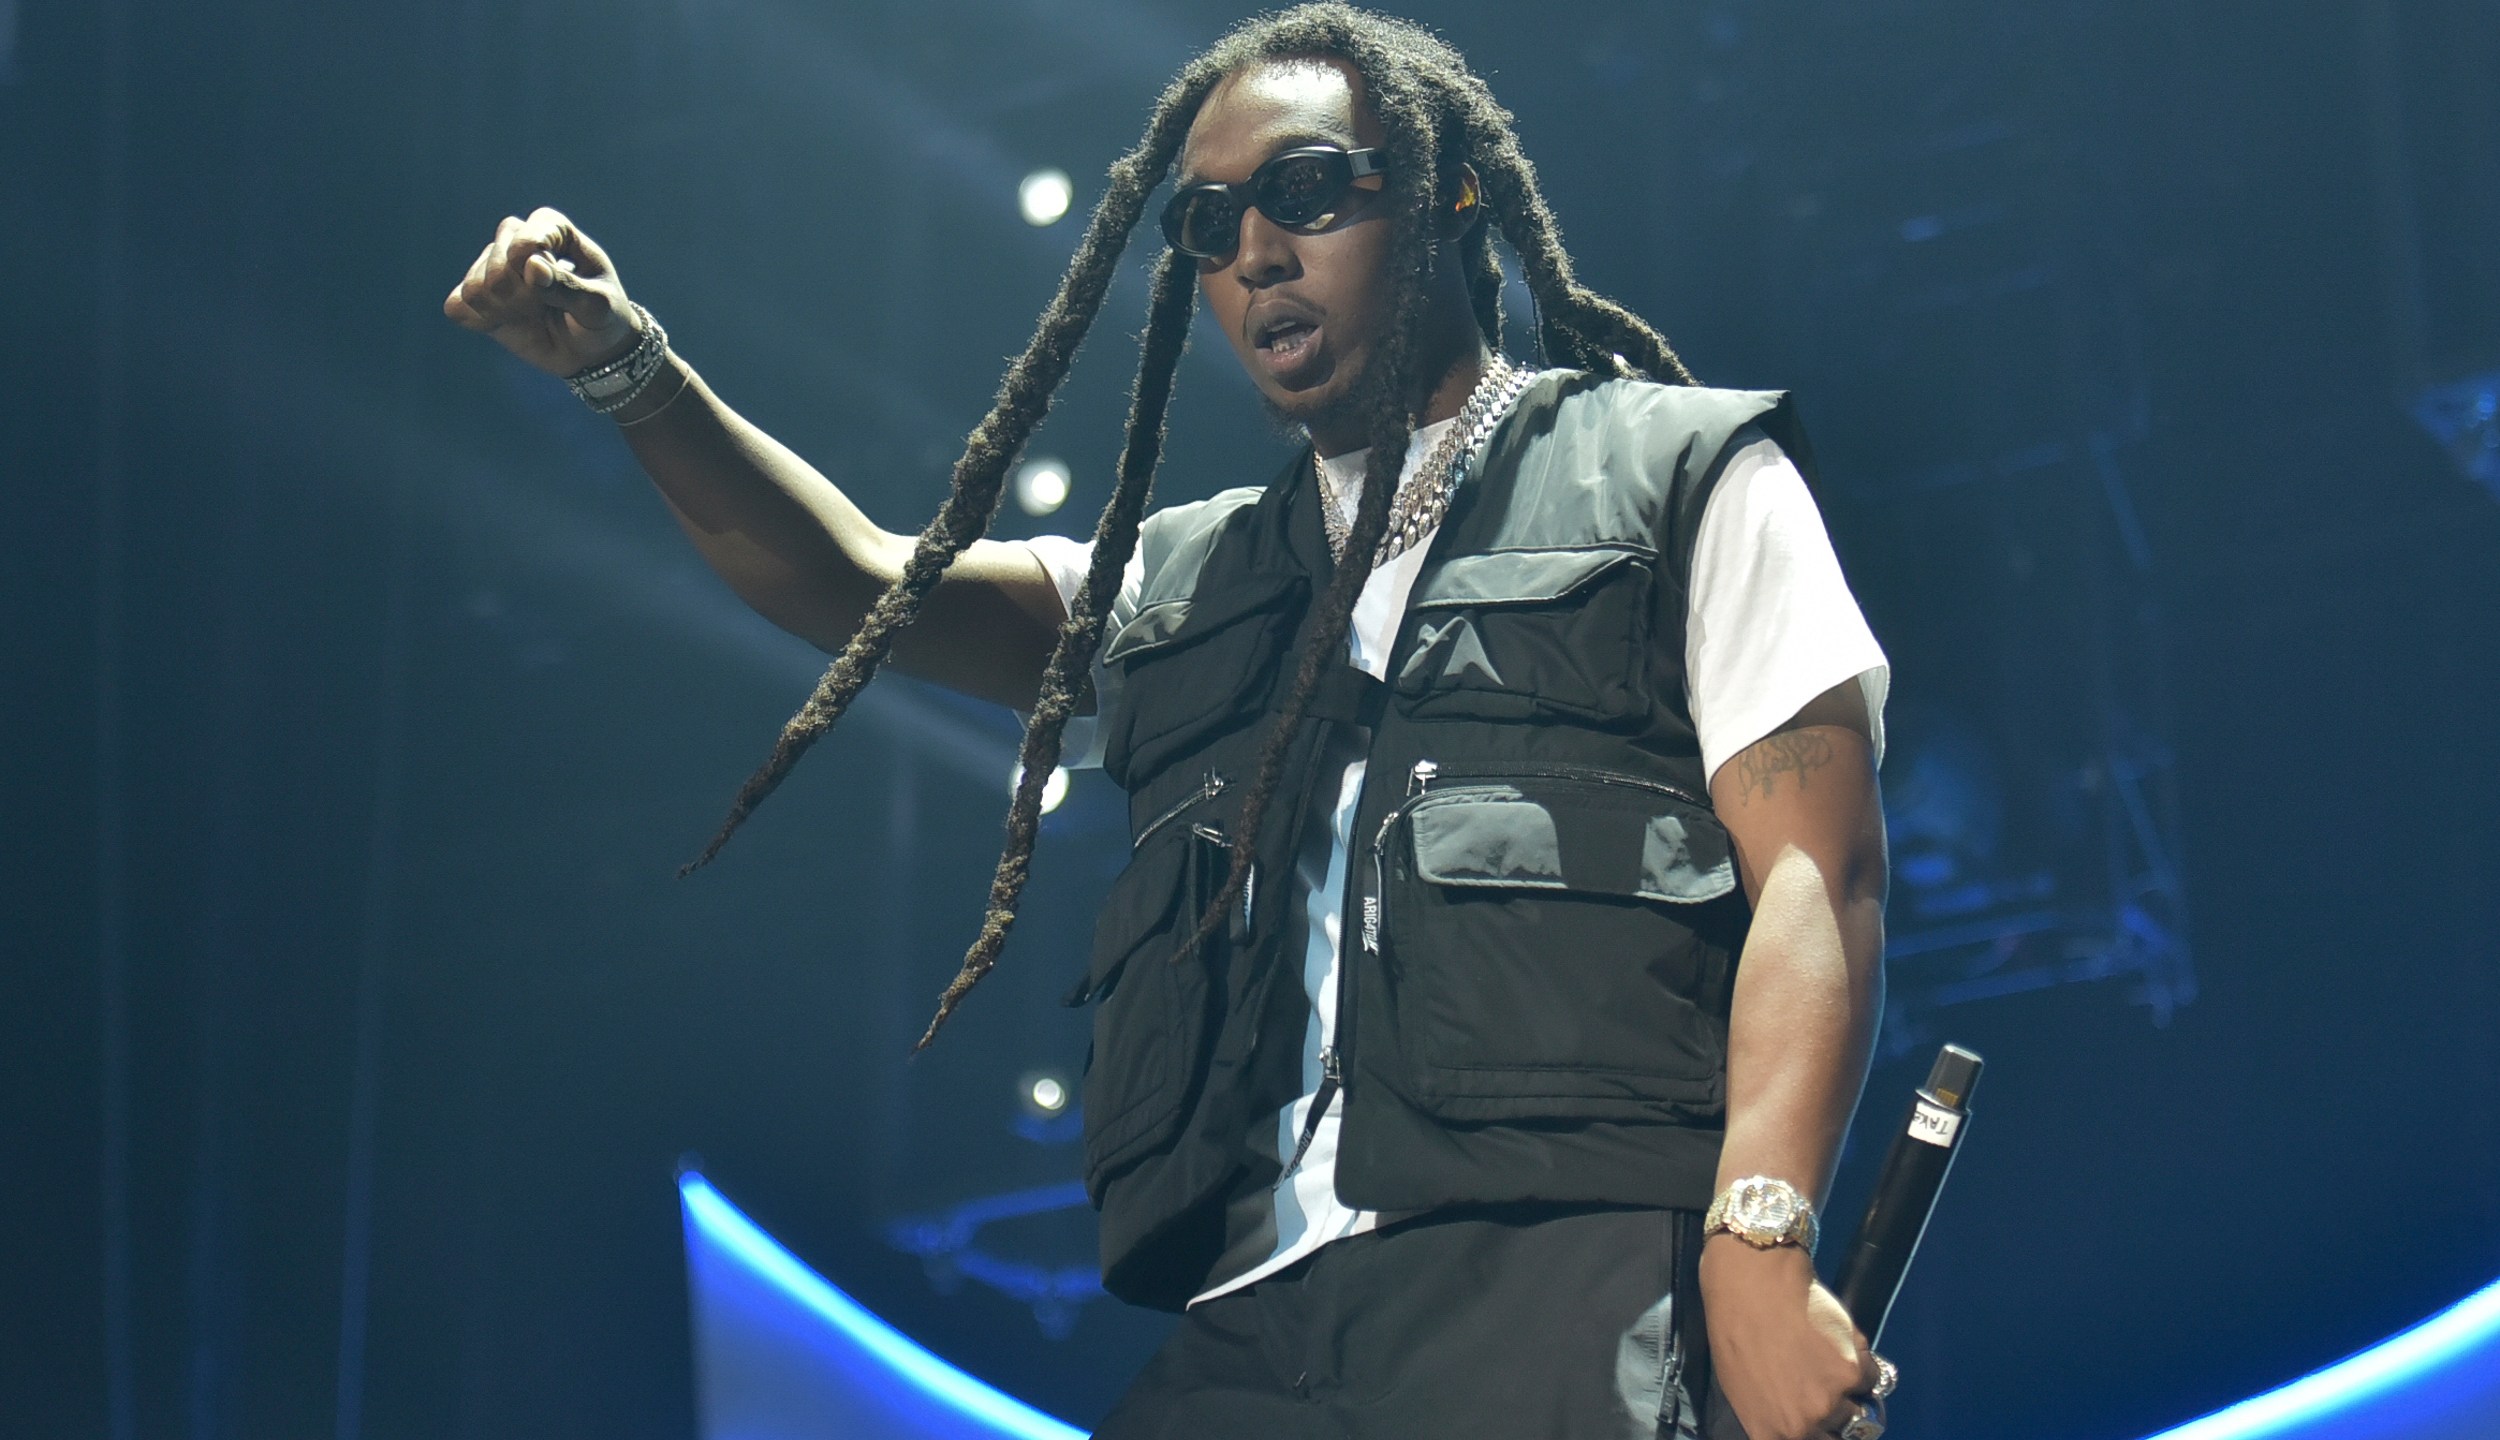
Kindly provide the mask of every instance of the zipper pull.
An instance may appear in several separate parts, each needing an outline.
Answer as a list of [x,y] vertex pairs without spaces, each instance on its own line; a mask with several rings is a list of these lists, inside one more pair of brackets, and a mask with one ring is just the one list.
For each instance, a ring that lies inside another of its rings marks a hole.
[[1271,1188],[1279,1191],[1298,1169],[1314,1141],[1323,1119],[1341,1088],[1342,1072],[1338,1054],[1333,1046],[1323,1046],[1320,1056],[1324,1078],[1311,1099],[1307,1118],[1292,1153],[1284,1162],[1282,1170]]
[[1424,795],[1438,774],[1439,766],[1431,759],[1418,759],[1411,767],[1405,795],[1399,805],[1392,807],[1384,817],[1373,842],[1375,853],[1386,843],[1391,830],[1413,801]]
[[1258,867],[1255,859],[1245,873],[1240,908],[1232,919],[1230,938],[1235,946],[1247,946],[1252,934],[1253,914],[1258,878]]

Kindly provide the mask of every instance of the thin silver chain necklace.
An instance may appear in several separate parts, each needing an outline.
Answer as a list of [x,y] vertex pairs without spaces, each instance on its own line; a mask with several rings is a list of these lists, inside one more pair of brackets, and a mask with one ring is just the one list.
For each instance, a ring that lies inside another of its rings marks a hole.
[[[1396,493],[1386,531],[1375,552],[1375,567],[1385,564],[1414,545],[1440,524],[1475,452],[1533,381],[1535,372],[1495,354],[1448,431]],[[1341,493],[1314,451],[1314,468],[1323,500],[1322,517],[1332,555],[1342,562],[1350,540],[1351,522],[1346,516]]]

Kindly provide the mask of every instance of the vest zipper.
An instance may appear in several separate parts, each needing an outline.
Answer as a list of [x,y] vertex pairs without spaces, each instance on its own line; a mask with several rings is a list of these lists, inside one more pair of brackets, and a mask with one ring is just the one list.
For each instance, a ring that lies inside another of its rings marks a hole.
[[1573,780],[1618,785],[1651,791],[1706,809],[1714,809],[1710,801],[1675,785],[1646,777],[1597,767],[1551,762],[1500,763],[1479,767],[1464,767],[1452,776],[1457,779],[1481,778],[1491,780],[1516,778]]
[[[1339,1044],[1352,1035],[1352,1006],[1354,990],[1349,980],[1353,962],[1340,951],[1336,973],[1337,999],[1336,1021],[1331,1043],[1323,1045],[1320,1054],[1322,1078],[1293,1151],[1272,1188],[1279,1188],[1293,1175],[1306,1156],[1330,1104],[1344,1088],[1343,1054]],[[1365,953],[1378,953],[1382,888],[1380,860],[1380,847],[1396,818],[1426,793],[1439,768],[1436,762],[1421,758],[1411,767],[1406,795],[1387,817],[1374,844],[1373,888],[1364,898],[1362,948]]]
[[1194,807],[1221,794],[1228,782],[1220,772],[1209,770],[1198,789],[1190,793],[1160,814],[1138,833],[1132,843],[1132,850],[1141,848],[1147,840]]
[[1430,784],[1439,776],[1440,768],[1436,762],[1425,759],[1416,761],[1410,772],[1408,789],[1403,800],[1384,817],[1372,843],[1372,884],[1363,906],[1363,948],[1367,953],[1378,954],[1381,948],[1381,934],[1385,921],[1386,892],[1384,855],[1388,839],[1399,820],[1428,793]]

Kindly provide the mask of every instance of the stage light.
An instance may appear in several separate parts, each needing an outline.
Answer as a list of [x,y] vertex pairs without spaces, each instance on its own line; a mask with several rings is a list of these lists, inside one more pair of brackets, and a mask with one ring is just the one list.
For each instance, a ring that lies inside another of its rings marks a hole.
[[1026,1075],[1020,1082],[1021,1098],[1032,1111],[1041,1116],[1057,1115],[1065,1110],[1070,1100],[1070,1092],[1065,1082],[1056,1074],[1045,1072]]
[[[1044,786],[1040,811],[1046,815],[1056,810],[1065,798],[1070,782],[1069,773],[1065,767],[1055,767]],[[1014,770],[1010,783],[1011,794],[1021,785],[1024,771],[1020,765]]]
[[1021,214],[1027,223],[1036,227],[1045,227],[1055,223],[1067,214],[1073,198],[1072,180],[1065,172],[1055,168],[1044,168],[1028,174],[1019,185],[1018,198]]
[[1053,513],[1065,503],[1072,489],[1072,474],[1065,462],[1045,457],[1028,460],[1020,465],[1014,475],[1014,489],[1020,508],[1030,515],[1041,516]]

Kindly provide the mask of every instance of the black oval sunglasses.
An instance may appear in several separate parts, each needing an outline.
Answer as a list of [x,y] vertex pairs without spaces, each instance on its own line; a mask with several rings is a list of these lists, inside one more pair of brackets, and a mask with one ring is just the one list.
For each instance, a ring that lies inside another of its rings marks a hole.
[[1375,147],[1349,151],[1334,146],[1318,145],[1287,150],[1262,163],[1244,183],[1207,182],[1178,190],[1162,212],[1162,229],[1173,249],[1201,260],[1222,259],[1232,254],[1238,242],[1241,216],[1251,206],[1277,224],[1298,233],[1316,233],[1333,223],[1354,180],[1386,172],[1389,160]]

